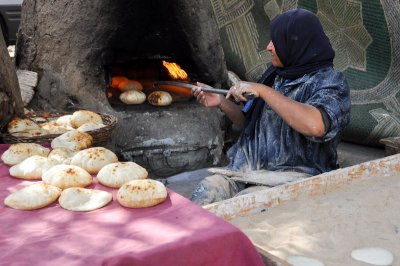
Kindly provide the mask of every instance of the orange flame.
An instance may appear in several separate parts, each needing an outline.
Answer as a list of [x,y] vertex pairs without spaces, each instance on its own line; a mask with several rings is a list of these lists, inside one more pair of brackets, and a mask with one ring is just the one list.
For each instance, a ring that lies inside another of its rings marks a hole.
[[169,62],[163,61],[163,65],[167,68],[169,76],[173,79],[187,80],[188,79],[188,75],[187,74],[178,64]]

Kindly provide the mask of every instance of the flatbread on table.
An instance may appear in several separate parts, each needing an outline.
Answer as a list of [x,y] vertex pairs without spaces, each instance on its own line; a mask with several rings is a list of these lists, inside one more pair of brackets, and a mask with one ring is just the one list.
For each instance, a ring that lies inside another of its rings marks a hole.
[[87,171],[91,174],[97,174],[100,170],[100,169],[108,164],[118,162],[118,158],[115,153],[110,150],[103,147],[94,147],[82,150],[75,154],[71,160],[71,165],[75,165],[81,167]]
[[73,188],[68,188],[63,191],[59,199],[59,203],[61,207],[67,210],[74,211],[90,211],[95,210],[101,208],[105,206],[112,201],[112,194],[108,192],[100,190],[71,187]]
[[154,206],[161,203],[165,201],[167,197],[167,191],[164,185],[160,181],[149,179],[139,179],[130,181],[121,186],[117,194],[117,200],[122,206],[130,208],[144,208]]
[[119,188],[125,183],[129,181],[139,179],[143,179],[147,178],[148,174],[147,170],[141,166],[133,162],[118,162],[116,163],[112,163],[105,166],[99,171],[97,175],[97,179],[102,185],[114,188]]
[[72,157],[79,151],[76,151],[61,147],[62,148],[56,148],[50,151],[49,155],[48,153],[48,158],[56,161],[60,164],[70,164]]
[[35,155],[26,159],[20,163],[13,166],[9,168],[9,174],[14,177],[27,180],[40,180],[44,172],[45,172],[53,166],[57,164],[57,162],[47,158],[47,157]]
[[57,200],[60,195],[62,190],[57,187],[41,183],[30,185],[10,194],[4,200],[4,204],[9,207],[20,210],[33,210],[42,208],[47,206]]
[[21,162],[27,158],[36,155],[47,157],[51,150],[38,144],[32,143],[17,143],[9,146],[9,148],[2,154],[1,159],[4,163],[10,166],[15,165]]
[[93,177],[85,170],[80,167],[74,165],[70,165],[60,164],[61,165],[56,165],[47,170],[42,176],[43,182],[50,185],[56,186],[62,189],[73,187],[85,187],[91,185],[93,181]]

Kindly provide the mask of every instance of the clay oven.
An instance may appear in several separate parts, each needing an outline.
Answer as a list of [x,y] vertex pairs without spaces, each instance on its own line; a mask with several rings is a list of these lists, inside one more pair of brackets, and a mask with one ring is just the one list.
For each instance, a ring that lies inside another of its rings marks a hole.
[[107,146],[115,151],[122,160],[132,160],[141,164],[148,169],[152,177],[164,177],[180,172],[218,164],[220,162],[224,133],[224,120],[220,111],[203,108],[190,97],[182,97],[166,107],[157,107],[146,104],[139,106],[123,105],[110,99],[109,90],[112,76],[121,74],[147,81],[144,86],[151,87],[152,81],[167,78],[162,67],[163,61],[176,63],[187,72],[189,78],[188,82],[200,81],[216,87],[225,87],[227,80],[226,66],[217,28],[209,1],[163,1],[159,0],[143,1],[120,0],[92,1],[68,1],[24,0],[22,19],[16,49],[16,63],[18,68],[39,72],[39,82],[35,96],[30,104],[32,108],[57,112],[85,109],[112,114],[120,120]]

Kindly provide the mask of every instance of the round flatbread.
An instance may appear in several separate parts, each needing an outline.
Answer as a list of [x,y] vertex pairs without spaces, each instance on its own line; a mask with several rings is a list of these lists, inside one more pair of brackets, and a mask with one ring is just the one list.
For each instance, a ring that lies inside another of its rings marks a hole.
[[368,248],[364,248],[353,250],[351,253],[351,257],[356,260],[359,261],[374,265],[378,265],[383,266],[390,265],[393,263],[394,257],[391,252],[382,248],[374,247],[366,247]]
[[20,118],[16,117],[18,118],[13,118],[8,124],[7,129],[9,133],[22,132],[30,130],[39,129],[40,129],[40,126],[36,123],[33,121],[29,119],[24,119]]
[[64,189],[72,187],[85,187],[93,183],[93,177],[85,170],[77,166],[73,165],[56,165],[47,170],[42,176],[42,180],[47,184],[59,187],[59,188]]
[[287,261],[290,265],[297,266],[323,266],[325,265],[321,262],[315,259],[303,256],[290,256]]
[[152,105],[157,106],[167,106],[171,104],[172,102],[172,96],[168,92],[162,91],[155,91],[151,93],[150,93],[147,98],[149,103]]
[[62,208],[72,211],[90,211],[95,210],[101,208],[105,206],[112,201],[112,194],[108,192],[100,190],[80,188],[72,187],[74,188],[68,188],[63,191],[59,199],[59,203]]
[[24,131],[20,132],[16,132],[12,133],[11,134],[16,137],[27,137],[29,138],[36,137],[49,134],[47,130],[40,128],[36,129],[31,129]]
[[40,180],[44,172],[45,172],[52,167],[57,164],[57,162],[42,156],[35,155],[26,159],[20,163],[13,166],[9,168],[9,174],[14,177],[27,180]]
[[61,147],[62,148],[56,148],[50,151],[49,155],[48,156],[49,159],[57,161],[60,164],[70,164],[72,157],[79,151],[76,151]]
[[107,149],[103,147],[93,147],[78,152],[76,155],[74,155],[71,161],[71,165],[75,165],[81,167],[87,171],[91,174],[97,174],[100,170],[102,168],[106,165],[112,163],[118,162],[118,157],[112,151]]
[[141,104],[145,102],[146,100],[146,95],[142,91],[134,90],[130,90],[123,92],[119,97],[119,98],[123,103],[128,104]]
[[66,126],[57,124],[58,123],[54,120],[52,121],[40,124],[40,127],[48,133],[46,134],[61,134],[65,133],[69,130]]
[[69,130],[73,129],[73,126],[71,122],[72,118],[72,115],[64,115],[62,116],[58,118],[57,117],[56,124],[62,126],[63,126],[67,128]]
[[125,183],[132,180],[143,179],[147,178],[148,174],[147,170],[141,166],[133,162],[118,162],[116,163],[112,163],[105,166],[99,171],[97,175],[97,179],[102,185],[114,188],[119,188]]
[[71,150],[81,150],[85,149],[89,147],[93,144],[93,138],[90,134],[83,132],[82,132],[75,130],[71,130],[55,138],[51,141],[51,146],[53,149],[58,148],[67,148]]
[[165,201],[167,197],[167,191],[164,185],[160,182],[155,180],[149,179],[142,179],[138,180],[133,180],[126,183],[118,190],[117,199],[120,204],[125,207],[132,208],[144,208],[154,206],[161,203]]
[[71,123],[74,128],[78,128],[84,124],[90,122],[91,122],[99,124],[104,124],[100,115],[94,112],[86,110],[78,110],[80,111],[76,111],[72,114]]
[[85,132],[88,131],[99,129],[105,127],[105,125],[104,124],[100,124],[92,122],[88,122],[86,123],[85,123],[78,128],[76,129],[79,131]]
[[42,208],[47,206],[57,200],[60,195],[62,190],[57,187],[41,183],[37,183],[23,188],[11,194],[4,199],[4,204],[9,207],[20,210],[33,210]]
[[2,154],[1,159],[4,163],[10,166],[15,165],[21,162],[27,158],[36,155],[47,157],[50,151],[50,149],[44,147],[38,144],[32,143],[16,143],[18,144],[14,144],[10,145],[8,149]]

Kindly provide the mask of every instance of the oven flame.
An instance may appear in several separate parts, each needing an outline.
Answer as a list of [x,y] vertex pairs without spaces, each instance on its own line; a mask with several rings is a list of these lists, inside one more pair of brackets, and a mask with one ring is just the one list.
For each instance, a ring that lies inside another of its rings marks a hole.
[[163,61],[164,68],[165,67],[168,71],[168,73],[171,78],[176,80],[178,79],[182,80],[186,80],[188,79],[188,75],[187,74],[179,65],[175,63],[171,63],[166,61]]

